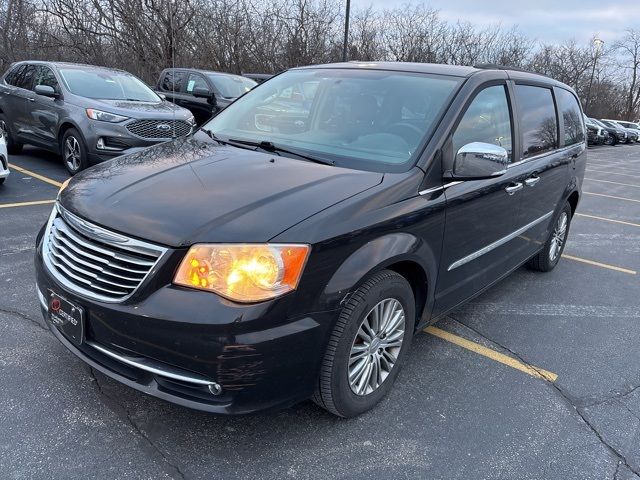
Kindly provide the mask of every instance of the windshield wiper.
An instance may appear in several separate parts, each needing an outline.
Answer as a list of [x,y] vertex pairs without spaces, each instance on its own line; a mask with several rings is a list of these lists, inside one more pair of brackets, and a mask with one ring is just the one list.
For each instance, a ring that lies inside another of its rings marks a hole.
[[335,166],[335,162],[311,156],[292,150],[287,149],[276,145],[269,141],[260,141],[258,142],[246,140],[229,138],[226,142],[231,145],[236,144],[249,146],[259,148],[266,151],[279,154],[282,153],[293,155],[308,161],[325,165]]

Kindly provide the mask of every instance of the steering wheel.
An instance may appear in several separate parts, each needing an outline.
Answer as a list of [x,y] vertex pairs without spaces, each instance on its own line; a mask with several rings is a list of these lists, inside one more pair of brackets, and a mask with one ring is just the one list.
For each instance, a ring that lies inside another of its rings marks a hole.
[[397,122],[390,125],[386,128],[386,132],[399,136],[405,140],[407,144],[414,147],[418,145],[424,134],[424,132],[420,129],[414,125],[406,122]]

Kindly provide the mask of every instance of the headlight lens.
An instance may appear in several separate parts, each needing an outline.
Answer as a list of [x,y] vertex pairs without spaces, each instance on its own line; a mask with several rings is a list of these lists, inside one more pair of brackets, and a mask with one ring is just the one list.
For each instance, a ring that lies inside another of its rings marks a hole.
[[181,264],[174,278],[174,283],[184,286],[214,292],[226,298],[237,302],[252,303],[274,298],[296,289],[310,250],[309,245],[289,244],[199,244],[191,247]]
[[129,118],[128,117],[111,113],[93,109],[89,108],[85,110],[88,117],[94,120],[103,121],[112,123],[116,123],[121,122]]

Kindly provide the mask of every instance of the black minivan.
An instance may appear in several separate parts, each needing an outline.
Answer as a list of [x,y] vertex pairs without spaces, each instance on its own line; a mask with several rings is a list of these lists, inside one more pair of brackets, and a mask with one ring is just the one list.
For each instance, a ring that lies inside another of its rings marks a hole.
[[53,212],[37,238],[36,264],[38,292],[43,312],[54,335],[76,355],[101,372],[143,392],[193,408],[217,413],[236,414],[285,407],[309,398],[336,415],[350,418],[371,408],[390,391],[408,353],[413,334],[475,296],[523,264],[540,271],[551,271],[560,259],[580,196],[586,161],[585,129],[580,103],[570,87],[546,77],[499,67],[470,67],[401,63],[344,63],[291,69],[254,88],[193,134],[86,170],[61,187]]

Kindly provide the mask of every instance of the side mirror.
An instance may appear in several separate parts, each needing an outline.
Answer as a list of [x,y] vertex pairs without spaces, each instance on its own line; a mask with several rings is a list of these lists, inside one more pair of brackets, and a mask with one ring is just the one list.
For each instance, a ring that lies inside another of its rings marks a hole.
[[39,95],[51,98],[56,98],[59,96],[58,94],[53,87],[46,85],[36,85],[34,91],[37,95]]
[[213,94],[209,89],[201,87],[198,87],[193,89],[192,94],[194,97],[199,98],[204,98],[208,99],[214,96],[213,95]]
[[472,142],[459,149],[454,160],[453,173],[453,178],[466,179],[482,179],[500,176],[506,172],[509,161],[509,155],[506,149],[500,146],[492,144],[480,142]]

